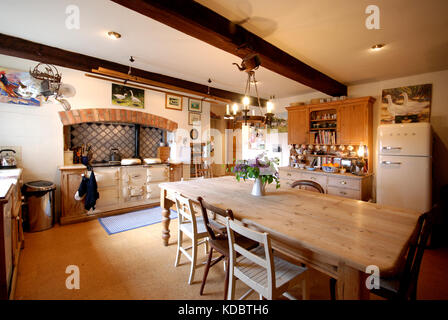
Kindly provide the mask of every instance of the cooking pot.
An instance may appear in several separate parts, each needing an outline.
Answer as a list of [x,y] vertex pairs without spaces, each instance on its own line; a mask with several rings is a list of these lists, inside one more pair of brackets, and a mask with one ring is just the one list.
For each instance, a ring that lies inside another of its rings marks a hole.
[[16,168],[17,163],[15,157],[12,155],[8,153],[4,156],[2,156],[2,153],[5,152],[11,152],[15,154],[16,152],[15,150],[11,149],[2,149],[1,151],[0,149],[1,164],[1,168]]

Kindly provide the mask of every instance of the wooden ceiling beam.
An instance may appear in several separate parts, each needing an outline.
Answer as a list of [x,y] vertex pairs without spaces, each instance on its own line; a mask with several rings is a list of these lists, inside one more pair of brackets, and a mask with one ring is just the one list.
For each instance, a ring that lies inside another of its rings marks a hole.
[[[12,56],[46,63],[90,73],[95,69],[103,68],[113,70],[118,73],[127,74],[129,70],[129,66],[61,49],[45,45],[0,33],[0,54]],[[132,76],[142,79],[145,79],[162,87],[189,93],[206,97],[222,99],[239,103],[245,95],[208,86],[140,69],[132,68]],[[262,105],[265,105],[268,100],[260,98]],[[256,98],[252,97],[252,103],[256,103]]]
[[347,95],[347,86],[342,84],[299,60],[252,33],[204,6],[191,0],[111,0],[114,2],[198,39],[218,48],[242,58],[251,53],[256,53],[260,56],[263,67],[312,88],[332,96],[338,96]]

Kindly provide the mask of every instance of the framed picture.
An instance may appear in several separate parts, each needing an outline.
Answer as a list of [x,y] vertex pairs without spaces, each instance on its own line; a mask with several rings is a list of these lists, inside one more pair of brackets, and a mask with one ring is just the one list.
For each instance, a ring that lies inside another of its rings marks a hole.
[[248,148],[254,150],[265,150],[266,141],[265,134],[264,130],[254,127],[250,127],[249,130]]
[[115,105],[132,107],[144,109],[144,89],[140,89],[112,83],[112,104]]
[[197,113],[191,112],[189,112],[189,125],[193,125],[196,122],[200,122],[201,120],[201,115]]
[[166,97],[166,103],[165,108],[170,109],[178,110],[181,111],[182,109],[183,98],[180,96],[172,94],[168,94],[167,92]]
[[382,93],[382,100],[380,118],[382,124],[404,123],[415,122],[429,122],[430,120],[431,97],[432,93],[432,84],[425,84],[423,85],[409,86],[390,89],[384,89]]
[[202,111],[202,101],[197,99],[193,99],[189,98],[189,100],[188,111],[193,112],[201,113]]
[[1,102],[19,105],[34,106],[41,106],[41,101],[40,95],[41,89],[41,81],[32,77],[29,72],[16,70],[0,67],[0,102]]

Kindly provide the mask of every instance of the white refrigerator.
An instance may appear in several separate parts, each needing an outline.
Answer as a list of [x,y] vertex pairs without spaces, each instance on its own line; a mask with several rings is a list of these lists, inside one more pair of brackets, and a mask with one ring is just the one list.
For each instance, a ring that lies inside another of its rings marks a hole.
[[387,205],[396,207],[416,210],[422,213],[429,211],[431,208],[431,166],[432,160],[431,156],[432,148],[431,127],[429,123],[416,123],[380,125],[378,129],[378,154],[377,177],[377,202],[382,205]]

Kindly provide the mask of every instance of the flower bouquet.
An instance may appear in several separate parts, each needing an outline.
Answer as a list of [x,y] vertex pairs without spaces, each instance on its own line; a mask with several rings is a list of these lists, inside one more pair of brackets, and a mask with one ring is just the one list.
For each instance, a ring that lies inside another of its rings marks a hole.
[[259,154],[255,159],[239,161],[231,170],[235,175],[237,181],[249,179],[255,179],[254,185],[251,194],[255,196],[261,196],[265,194],[265,188],[266,184],[276,183],[276,188],[280,188],[279,175],[276,167],[279,163],[279,158],[270,159],[264,154]]

